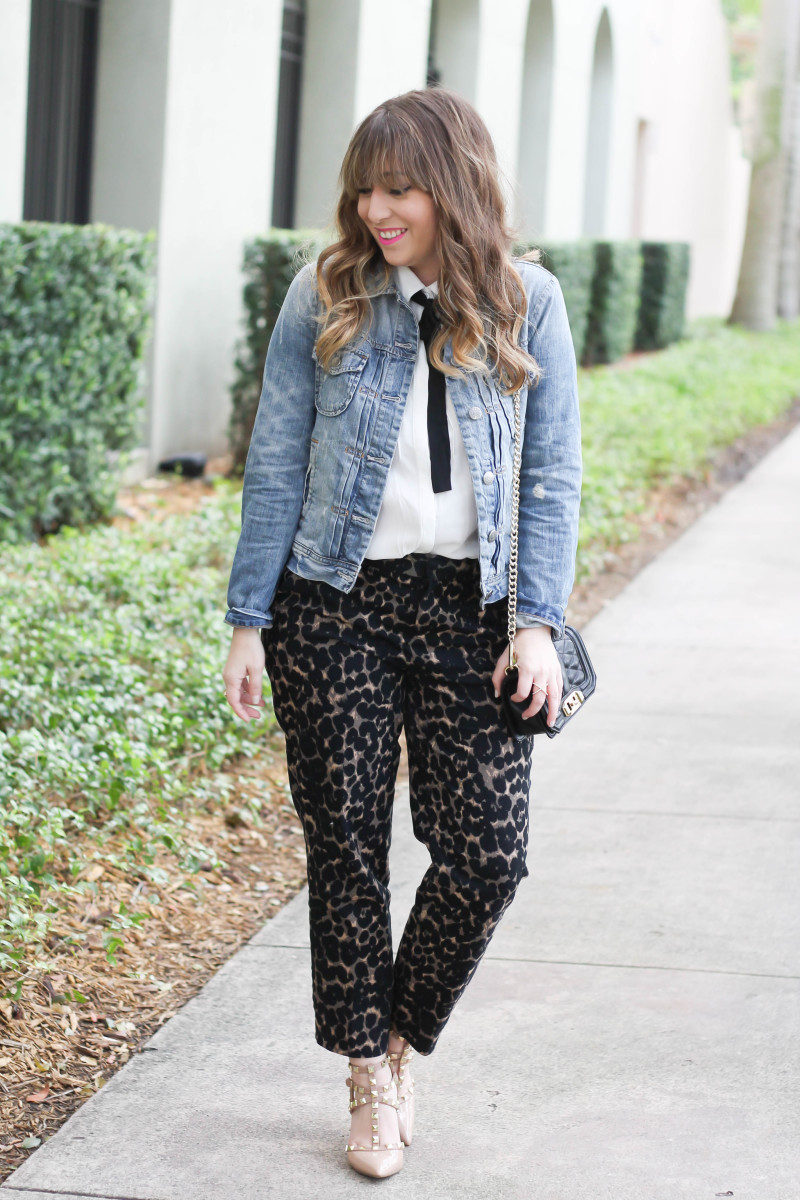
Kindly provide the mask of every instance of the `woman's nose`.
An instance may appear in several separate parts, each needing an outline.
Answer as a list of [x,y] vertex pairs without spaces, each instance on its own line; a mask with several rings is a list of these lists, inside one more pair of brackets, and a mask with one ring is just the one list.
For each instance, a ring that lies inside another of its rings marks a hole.
[[386,193],[380,191],[380,189],[373,189],[370,198],[368,209],[368,215],[371,220],[376,223],[388,216],[391,210]]

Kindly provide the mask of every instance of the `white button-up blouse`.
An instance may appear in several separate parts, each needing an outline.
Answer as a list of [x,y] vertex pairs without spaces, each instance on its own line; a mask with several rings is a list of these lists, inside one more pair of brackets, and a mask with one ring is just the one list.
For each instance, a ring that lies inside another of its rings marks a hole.
[[[428,392],[428,362],[424,344],[420,338],[416,363],[380,510],[365,556],[371,559],[398,558],[413,552],[427,552],[453,558],[479,557],[477,512],[468,459],[458,421],[450,397],[446,395],[446,412],[451,454],[451,490],[439,493],[433,492],[427,424]],[[426,287],[409,267],[402,265],[394,268],[398,286],[419,320],[423,307],[410,297],[421,288],[428,296],[435,296],[439,287],[436,281]],[[535,618],[517,613],[517,624],[522,627],[543,624]]]
[[[465,447],[451,399],[446,395],[446,414],[451,454],[451,490],[435,494],[431,480],[431,464],[427,425],[428,393],[428,363],[424,344],[420,338],[416,362],[394,453],[387,477],[385,492],[374,530],[366,552],[366,558],[395,558],[414,552],[429,552],[452,558],[477,558],[479,554],[477,510]],[[438,290],[436,281],[427,287],[408,266],[398,266],[395,270],[398,285],[419,321],[423,307],[410,297],[421,288],[428,296],[435,296]]]

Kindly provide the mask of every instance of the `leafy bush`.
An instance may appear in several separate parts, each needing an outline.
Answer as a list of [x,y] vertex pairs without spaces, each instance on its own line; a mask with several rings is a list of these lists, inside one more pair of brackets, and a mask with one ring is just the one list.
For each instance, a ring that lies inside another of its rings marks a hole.
[[268,234],[254,239],[245,246],[243,266],[245,281],[243,293],[244,330],[237,345],[234,367],[235,375],[231,390],[232,406],[228,430],[228,438],[235,468],[241,470],[244,466],[260,397],[264,367],[269,340],[290,283],[296,273],[309,258],[314,258],[323,247],[322,230],[287,230],[271,229]]
[[690,244],[685,242],[642,242],[643,263],[640,304],[634,348],[647,350],[663,348],[682,337],[684,328],[687,287],[690,267]]
[[[594,242],[587,238],[566,242],[547,242],[540,245],[542,265],[556,275],[563,292],[577,360],[580,362],[583,356],[589,319],[595,261]],[[531,244],[521,244],[515,248],[515,253],[524,253],[533,248]]]
[[0,339],[0,539],[16,542],[32,540],[65,524],[81,525],[111,512],[126,454],[138,439],[143,383],[143,356],[150,325],[156,235],[96,225],[78,226],[29,221],[16,224],[0,224],[0,309],[4,315]]
[[615,362],[633,349],[639,308],[643,260],[639,242],[635,240],[622,241],[602,241],[595,243],[595,265],[585,346],[579,361],[586,365]]
[[146,876],[157,844],[167,845],[184,864],[194,862],[194,848],[183,838],[183,806],[190,793],[194,803],[204,788],[189,769],[200,762],[210,770],[237,753],[255,754],[265,721],[238,722],[225,702],[221,677],[227,628],[219,611],[239,523],[240,493],[226,485],[195,513],[142,524],[128,531],[105,525],[84,533],[65,527],[44,545],[7,547],[0,582],[3,621],[0,625],[0,971],[27,937],[40,938],[50,918],[39,910],[39,895],[48,889],[72,887],[85,864],[77,856],[78,834],[90,833],[102,861],[109,836],[125,832],[125,870]]
[[623,369],[609,365],[579,372],[584,468],[577,578],[584,578],[603,561],[606,550],[637,536],[636,516],[647,510],[648,491],[655,486],[700,473],[711,455],[754,427],[778,418],[800,392],[800,322],[783,321],[770,333],[756,333],[712,319],[692,321],[688,338]]

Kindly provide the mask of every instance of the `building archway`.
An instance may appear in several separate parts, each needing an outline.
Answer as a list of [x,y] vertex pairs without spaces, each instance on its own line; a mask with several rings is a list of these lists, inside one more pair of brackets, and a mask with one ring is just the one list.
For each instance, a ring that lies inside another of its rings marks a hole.
[[552,0],[533,0],[529,8],[525,35],[523,77],[521,98],[520,129],[517,159],[518,193],[518,210],[516,222],[522,235],[536,239],[542,236],[546,220],[546,193],[550,148],[554,62],[554,24]]
[[606,215],[612,122],[613,94],[613,53],[611,27],[607,8],[603,8],[595,37],[586,144],[583,219],[583,231],[586,236],[603,236],[606,230]]

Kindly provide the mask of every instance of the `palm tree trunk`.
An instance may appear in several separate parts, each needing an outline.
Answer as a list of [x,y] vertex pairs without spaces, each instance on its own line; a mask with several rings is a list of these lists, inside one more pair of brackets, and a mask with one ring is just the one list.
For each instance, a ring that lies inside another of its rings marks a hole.
[[784,141],[787,52],[787,36],[792,26],[797,0],[764,0],[756,72],[757,90],[753,156],[745,236],[736,295],[728,322],[756,330],[773,329],[776,319],[781,233],[784,207],[786,154]]
[[794,320],[800,313],[800,0],[795,0],[794,37],[787,40],[787,53],[788,57],[786,103],[786,172],[784,206],[779,257],[779,274],[777,308],[780,317]]

